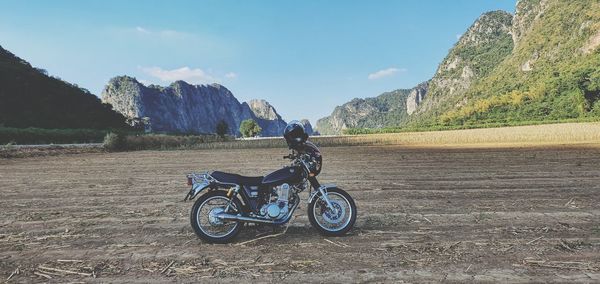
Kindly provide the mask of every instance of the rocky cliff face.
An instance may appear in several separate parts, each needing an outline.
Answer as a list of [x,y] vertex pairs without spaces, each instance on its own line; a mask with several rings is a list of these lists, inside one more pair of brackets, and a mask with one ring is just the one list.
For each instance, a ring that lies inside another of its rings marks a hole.
[[414,88],[411,91],[407,98],[406,105],[406,112],[410,115],[415,112],[417,108],[422,102],[424,100],[429,88],[429,82],[425,82],[418,85]]
[[390,92],[384,93],[376,97],[364,99],[356,98],[349,102],[335,108],[330,116],[317,120],[317,130],[321,134],[338,134],[342,133],[344,129],[353,128],[374,128],[391,127],[396,126],[406,120],[408,116],[407,109],[407,99],[412,93],[415,97],[413,101],[417,101],[417,96],[423,96],[427,88],[427,83],[423,83],[412,89],[400,89]]
[[515,14],[513,18],[511,32],[512,37],[515,47],[519,43],[524,34],[532,27],[534,21],[538,20],[542,14],[543,10],[546,9],[548,2],[547,0],[522,0],[517,2]]
[[349,102],[335,108],[331,115],[327,117],[319,119],[317,122],[317,129],[322,134],[339,134],[343,130],[349,128],[356,127],[361,119],[375,112],[376,108],[364,99],[356,98]]
[[255,119],[262,129],[261,136],[268,136],[273,137],[278,136],[282,136],[285,128],[287,124],[276,111],[274,107],[265,100],[254,99],[247,102],[248,105],[252,111],[256,119]]
[[131,119],[139,119],[146,118],[153,132],[215,133],[217,123],[223,119],[228,125],[230,134],[239,136],[239,124],[246,119],[255,119],[263,129],[261,136],[278,136],[281,128],[285,123],[270,104],[264,101],[251,102],[252,107],[247,103],[240,103],[227,88],[218,84],[204,85],[191,85],[181,81],[174,82],[168,88],[154,85],[146,86],[140,83],[134,78],[126,76],[112,78],[102,92],[102,98],[103,102],[112,104],[114,109]]
[[423,113],[430,112],[436,113],[441,109],[453,108],[465,104],[467,99],[463,94],[474,82],[489,74],[497,65],[509,55],[513,48],[511,32],[512,20],[512,15],[503,11],[495,11],[482,14],[462,36],[439,66],[430,83],[427,98],[423,100],[423,104],[411,112]]

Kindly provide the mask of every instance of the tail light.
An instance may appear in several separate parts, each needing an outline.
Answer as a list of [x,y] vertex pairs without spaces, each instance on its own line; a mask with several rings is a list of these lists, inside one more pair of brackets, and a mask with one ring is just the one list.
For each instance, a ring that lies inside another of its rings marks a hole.
[[187,184],[188,186],[192,186],[193,185],[193,181],[191,176],[190,178],[188,175],[187,180]]

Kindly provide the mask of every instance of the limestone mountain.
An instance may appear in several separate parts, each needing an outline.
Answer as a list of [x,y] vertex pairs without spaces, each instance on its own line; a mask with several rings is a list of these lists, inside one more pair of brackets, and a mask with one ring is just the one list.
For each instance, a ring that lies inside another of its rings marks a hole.
[[523,0],[517,2],[515,16],[503,11],[488,12],[479,17],[461,37],[441,63],[427,87],[406,97],[404,101],[396,104],[405,106],[405,115],[390,117],[383,123],[364,123],[374,121],[386,114],[362,99],[356,99],[335,109],[331,116],[319,120],[316,127],[326,133],[339,133],[342,129],[354,127],[365,128],[397,127],[420,128],[469,125],[507,125],[537,121],[558,121],[568,119],[583,120],[600,118],[600,1]]
[[[503,11],[494,11],[482,14],[459,40],[439,66],[433,78],[429,81],[422,83],[411,89],[397,90],[389,93],[385,93],[376,98],[366,99],[355,99],[335,109],[331,116],[321,119],[317,123],[317,129],[322,133],[336,134],[347,128],[372,128],[399,127],[405,125],[410,121],[415,121],[415,117],[421,118],[421,113],[435,112],[443,105],[454,105],[461,102],[461,95],[475,81],[485,76],[502,60],[512,51],[512,39],[510,33],[512,15]],[[376,101],[385,101],[385,104],[377,104]],[[391,105],[395,107],[385,107]]]
[[90,128],[94,129],[127,128],[124,116],[112,110],[111,106],[103,103],[94,95],[84,89],[55,77],[48,76],[45,70],[32,67],[29,63],[10,52],[0,47],[0,126],[23,128],[27,127],[50,128]]
[[[513,43],[510,30],[511,30],[512,15],[503,11],[493,11],[481,15],[462,36],[439,66],[430,83],[428,91],[424,99],[411,112],[437,114],[442,110],[455,107],[465,103],[464,92],[476,81],[486,76],[512,51]],[[415,116],[420,119],[420,116]]]
[[274,107],[265,100],[259,99],[254,99],[247,102],[255,117],[257,122],[262,129],[261,134],[263,136],[281,136],[287,124],[276,111]]
[[454,107],[438,107],[435,114],[424,122],[430,124],[457,125],[491,123],[509,124],[514,122],[533,121],[555,121],[567,119],[590,119],[600,117],[600,26],[600,1],[525,0],[518,1],[511,29],[514,48],[499,64],[484,77],[471,85],[466,91],[461,93],[461,104]]
[[222,120],[227,123],[230,134],[239,135],[239,124],[246,119],[253,119],[258,122],[262,129],[261,136],[279,136],[286,124],[281,117],[269,103],[263,100],[254,100],[247,103],[240,103],[228,89],[219,84],[201,85],[191,85],[183,81],[177,81],[166,87],[154,85],[146,86],[139,82],[134,78],[126,76],[112,78],[102,92],[102,100],[113,105],[114,109],[126,116],[131,120],[145,120],[153,132],[208,133],[215,133],[217,123]]
[[363,99],[356,98],[347,103],[336,107],[330,116],[317,120],[317,128],[320,134],[340,134],[344,129],[353,128],[378,128],[395,126],[404,121],[408,117],[407,106],[407,99],[412,96],[414,103],[421,100],[423,95],[426,91],[428,83],[425,82],[412,89],[400,89],[390,92],[384,93],[376,97]]

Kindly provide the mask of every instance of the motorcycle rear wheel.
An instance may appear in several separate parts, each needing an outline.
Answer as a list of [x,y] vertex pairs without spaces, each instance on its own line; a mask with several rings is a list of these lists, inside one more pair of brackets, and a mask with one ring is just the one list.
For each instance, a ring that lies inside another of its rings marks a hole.
[[[205,241],[212,243],[225,243],[229,242],[236,237],[243,225],[241,222],[233,221],[224,221],[213,216],[223,211],[230,200],[225,191],[213,191],[205,194],[196,200],[192,208],[190,216],[191,224],[196,234]],[[237,210],[241,210],[242,206],[238,198],[234,196],[232,207],[235,207],[229,209],[229,213],[237,214]],[[231,211],[236,211],[235,213]]]

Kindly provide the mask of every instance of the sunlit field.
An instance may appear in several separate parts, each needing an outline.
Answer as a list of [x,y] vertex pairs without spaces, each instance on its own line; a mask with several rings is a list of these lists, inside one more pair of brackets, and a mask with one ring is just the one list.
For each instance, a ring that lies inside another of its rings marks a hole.
[[[553,124],[479,129],[420,132],[393,133],[387,134],[350,135],[340,136],[316,136],[309,138],[320,146],[396,145],[413,146],[498,146],[520,146],[563,144],[579,144],[586,143],[593,144],[600,143],[600,123],[567,123],[563,124]],[[262,148],[285,147],[285,142],[279,138],[266,138],[262,139],[255,139],[237,140],[232,142],[197,144],[191,148],[226,148]]]
[[[0,208],[0,274],[11,283],[52,282],[124,282],[153,283],[172,282],[219,283],[274,282],[305,283],[310,282],[343,283],[366,282],[437,282],[443,279],[453,282],[542,282],[565,281],[600,282],[600,216],[599,211],[600,149],[575,145],[507,148],[475,148],[409,147],[387,146],[323,147],[324,165],[319,181],[335,183],[349,192],[356,201],[359,215],[354,230],[344,237],[330,238],[321,236],[309,225],[305,203],[301,204],[285,233],[274,237],[260,238],[284,232],[285,228],[248,226],[231,245],[211,245],[198,239],[191,228],[189,216],[192,202],[182,202],[187,189],[185,175],[188,171],[223,170],[248,175],[260,175],[279,168],[286,163],[280,157],[288,152],[286,148],[159,151],[140,151],[113,153],[97,153],[16,159],[0,159]],[[424,132],[423,136],[409,135],[394,141],[429,142],[440,137]],[[460,132],[455,132],[453,141],[480,141],[460,140]],[[480,136],[493,135],[487,129]],[[306,201],[307,193],[302,192],[301,199]]]

